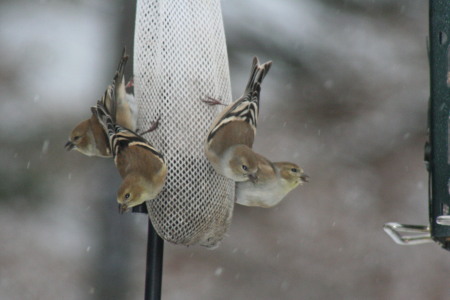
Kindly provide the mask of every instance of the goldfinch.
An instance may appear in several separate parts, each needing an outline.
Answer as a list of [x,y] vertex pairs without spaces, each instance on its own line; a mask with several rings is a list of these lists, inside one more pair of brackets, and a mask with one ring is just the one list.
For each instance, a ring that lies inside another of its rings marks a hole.
[[[257,120],[259,108],[260,86],[272,63],[270,61],[260,65],[258,59],[254,57],[250,77],[243,95],[225,108],[218,116],[213,123],[209,131],[205,144],[205,155],[217,173],[238,182],[250,180],[254,180],[254,176],[257,170],[257,165],[253,153],[252,148],[256,132]],[[210,100],[202,100],[210,104],[219,104],[214,103]]]
[[258,172],[255,174],[257,179],[253,182],[237,182],[235,191],[236,203],[247,206],[254,206],[266,208],[272,207],[276,205],[291,191],[297,187],[297,186],[309,181],[309,176],[305,174],[299,166],[293,163],[287,162],[271,162],[266,158],[258,154],[254,154],[258,161]]
[[[136,130],[137,112],[137,107],[135,104],[133,95],[126,92],[124,74],[124,70],[128,57],[124,49],[112,83],[107,88],[101,100],[109,113],[113,116],[113,120],[116,123],[132,130]],[[85,155],[89,156],[108,157],[112,156],[107,136],[102,127],[94,115],[90,118],[85,120],[76,125],[70,134],[69,139],[65,145],[66,151],[76,150]]]
[[115,164],[123,180],[117,195],[117,200],[119,204],[119,210],[122,214],[130,208],[141,204],[145,201],[154,199],[160,192],[164,185],[167,172],[167,167],[163,155],[149,143],[146,139],[134,132],[119,125],[113,123],[112,119],[101,101],[99,101],[97,107],[93,107],[92,110],[97,116],[100,123],[103,127],[108,136]]

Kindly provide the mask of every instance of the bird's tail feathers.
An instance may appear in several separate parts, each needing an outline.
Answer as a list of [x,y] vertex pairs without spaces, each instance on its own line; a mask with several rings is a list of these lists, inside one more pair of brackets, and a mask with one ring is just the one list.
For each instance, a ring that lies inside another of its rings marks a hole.
[[262,82],[264,78],[270,69],[272,63],[273,62],[269,61],[261,65],[260,66],[259,61],[257,57],[253,58],[252,66],[248,83],[245,90],[244,95],[247,95],[252,94],[255,89],[257,84],[261,85]]
[[271,67],[272,63],[272,61],[269,61],[263,64],[258,67],[259,71],[256,78],[256,82],[260,84],[260,86],[262,82],[265,77],[269,71]]
[[114,78],[113,77],[114,82],[117,82],[117,80],[122,80],[122,79],[124,76],[124,70],[129,57],[126,53],[126,47],[124,47],[122,52],[122,56],[119,62]]
[[244,94],[246,94],[250,93],[253,89],[256,79],[258,72],[259,61],[257,57],[256,56],[253,58],[251,70],[249,78]]
[[124,46],[121,58],[111,84],[110,84],[105,92],[105,96],[108,93],[110,97],[110,107],[109,111],[111,115],[114,122],[116,121],[117,109],[117,101],[120,96],[118,93],[122,89],[121,85],[125,84],[124,74],[124,70],[129,57],[126,53],[126,49]]

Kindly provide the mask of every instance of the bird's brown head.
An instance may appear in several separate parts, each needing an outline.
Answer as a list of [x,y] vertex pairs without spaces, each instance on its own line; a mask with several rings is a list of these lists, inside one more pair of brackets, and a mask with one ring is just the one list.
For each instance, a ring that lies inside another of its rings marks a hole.
[[301,185],[306,182],[309,182],[309,177],[308,175],[304,173],[303,169],[297,165],[293,163],[287,162],[276,162],[278,163],[274,163],[274,164],[278,170],[280,178],[286,182],[290,188],[294,188],[299,185]]
[[76,125],[75,127],[72,131],[69,137],[69,139],[65,145],[65,149],[68,151],[75,149],[76,150],[81,150],[85,147],[88,142],[88,138],[89,120],[85,120]]
[[245,181],[249,180],[255,182],[257,179],[258,164],[257,159],[253,151],[247,146],[243,145],[239,145],[234,148],[233,154],[231,159],[229,163],[230,164],[230,168],[236,177],[235,181]]
[[119,212],[122,213],[127,211],[133,207],[141,204],[147,200],[150,200],[150,197],[141,183],[139,177],[131,175],[125,178],[122,183],[118,191],[117,196],[117,201],[119,205]]

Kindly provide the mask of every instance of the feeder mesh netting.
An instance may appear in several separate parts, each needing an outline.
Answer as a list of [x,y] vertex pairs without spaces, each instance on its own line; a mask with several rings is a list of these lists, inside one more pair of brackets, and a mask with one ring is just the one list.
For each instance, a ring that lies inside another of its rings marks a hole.
[[164,189],[156,199],[147,202],[148,214],[157,233],[165,240],[178,244],[190,245],[198,243],[208,247],[215,246],[222,239],[230,224],[234,202],[234,182],[216,174],[205,157],[203,150],[207,132],[215,116],[225,107],[218,105],[212,108],[199,100],[208,95],[228,104],[231,100],[231,95],[226,45],[219,0],[197,1],[175,0],[168,1],[148,0],[138,0],[137,5],[134,54],[134,67],[135,95],[139,105],[138,129],[145,130],[151,126],[151,122],[161,116],[159,129],[144,136],[164,154],[169,170]]

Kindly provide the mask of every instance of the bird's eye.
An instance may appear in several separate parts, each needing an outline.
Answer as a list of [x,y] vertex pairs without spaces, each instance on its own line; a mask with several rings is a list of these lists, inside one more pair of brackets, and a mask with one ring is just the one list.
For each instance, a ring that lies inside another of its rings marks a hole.
[[80,136],[76,136],[72,139],[75,141],[79,140],[81,137]]
[[128,199],[130,197],[130,193],[126,193],[128,194],[125,194],[125,199]]
[[297,168],[291,168],[291,171],[295,173],[299,171],[298,170]]
[[248,167],[246,165],[242,165],[242,169],[245,171],[248,171]]

